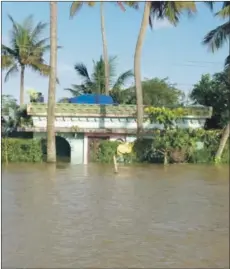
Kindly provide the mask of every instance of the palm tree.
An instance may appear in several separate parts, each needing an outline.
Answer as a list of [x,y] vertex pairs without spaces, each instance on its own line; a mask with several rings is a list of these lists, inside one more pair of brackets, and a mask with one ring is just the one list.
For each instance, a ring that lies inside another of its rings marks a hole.
[[7,71],[5,78],[5,83],[9,78],[10,76],[15,74],[20,70],[20,106],[24,105],[24,84],[25,68],[28,67],[42,75],[49,76],[50,67],[46,64],[43,57],[45,52],[49,50],[51,46],[47,45],[48,38],[43,38],[41,37],[48,24],[41,22],[34,26],[33,23],[33,16],[30,16],[25,19],[22,24],[17,23],[10,15],[8,16],[12,24],[12,28],[10,38],[10,46],[2,45],[2,51],[1,55],[2,63],[2,69]]
[[221,10],[215,14],[217,16],[223,19],[229,18],[228,19],[228,21],[227,21],[221,25],[216,28],[212,30],[204,37],[203,44],[208,46],[212,51],[213,52],[222,48],[224,44],[228,41],[229,41],[229,54],[225,62],[226,65],[229,65],[230,61],[230,2],[225,1]]
[[[104,76],[105,84],[105,94],[107,95],[109,94],[109,90],[110,68],[108,54],[108,50],[107,46],[105,28],[104,9],[104,2],[101,1],[100,4],[100,8],[101,28],[102,39],[103,49],[103,54],[105,69],[105,78]],[[84,3],[87,3],[88,6],[92,7],[97,3],[94,1],[92,2],[73,1],[70,10],[70,17],[72,17],[80,10]],[[138,4],[135,2],[124,2],[124,4],[125,4],[136,9],[138,8]],[[119,7],[124,11],[126,11],[122,2],[116,2]]]
[[136,45],[134,61],[134,71],[136,91],[137,105],[137,135],[139,136],[143,129],[143,96],[141,80],[141,72],[140,68],[141,64],[141,53],[146,31],[149,24],[152,29],[152,20],[155,19],[161,20],[164,19],[168,19],[170,23],[176,26],[183,11],[187,11],[189,15],[196,12],[196,6],[195,2],[181,2],[153,1],[145,2],[143,16],[139,33]]
[[[226,72],[226,81],[228,80],[229,82],[230,72],[230,2],[226,1],[223,4],[222,9],[218,12],[215,15],[223,19],[229,18],[229,20],[216,28],[212,30],[204,37],[203,44],[209,46],[213,52],[222,48],[224,44],[228,41],[229,43],[229,52],[225,62]],[[215,159],[216,161],[220,159],[221,159],[221,157],[229,137],[230,122],[228,122],[227,126],[226,126],[221,138],[220,142],[219,147],[215,155]]]
[[57,62],[57,2],[52,1],[51,3],[50,1],[50,42],[51,46],[50,59],[50,69],[49,86],[48,99],[47,122],[47,162],[54,163],[56,162],[56,156],[55,133],[55,106],[56,88],[56,84]]
[[[79,76],[83,79],[83,83],[79,85],[72,84],[72,88],[65,89],[72,93],[73,96],[78,96],[82,94],[105,94],[106,90],[105,82],[104,78],[105,74],[105,68],[104,61],[101,56],[99,61],[93,61],[93,71],[91,76],[90,76],[86,66],[82,63],[76,64],[74,68]],[[132,70],[129,70],[116,77],[116,72],[115,57],[110,57],[109,60],[110,71],[109,84],[109,93],[113,96],[118,96],[122,88],[129,79],[133,77],[133,73]]]

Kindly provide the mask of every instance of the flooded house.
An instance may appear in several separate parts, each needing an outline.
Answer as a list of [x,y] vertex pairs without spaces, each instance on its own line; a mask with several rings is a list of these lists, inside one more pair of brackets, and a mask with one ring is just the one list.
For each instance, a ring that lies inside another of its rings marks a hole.
[[[114,103],[110,96],[96,95],[84,95],[69,99],[69,103],[57,103],[55,110],[55,123],[56,135],[65,145],[69,147],[71,164],[86,164],[90,162],[90,151],[95,150],[102,139],[115,140],[122,140],[130,143],[136,139],[137,126],[136,117],[136,105],[123,105]],[[39,139],[46,138],[47,124],[47,104],[43,103],[31,103],[27,105],[27,112],[32,118],[33,125],[24,127],[23,131],[33,132],[33,137]],[[180,128],[203,128],[206,120],[212,116],[212,107],[186,107],[187,112],[185,116],[176,122],[176,126]],[[144,130],[145,136],[152,136],[154,129],[161,129],[164,127],[156,122],[151,122],[147,119],[144,123]]]

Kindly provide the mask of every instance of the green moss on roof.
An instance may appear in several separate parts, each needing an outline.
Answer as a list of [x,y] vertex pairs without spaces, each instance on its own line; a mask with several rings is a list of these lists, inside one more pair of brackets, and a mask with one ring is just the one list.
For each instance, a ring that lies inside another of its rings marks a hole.
[[[136,113],[136,105],[119,105],[115,106],[111,105],[100,105],[92,104],[94,105],[84,104],[75,104],[57,103],[55,109],[55,114],[58,116],[68,116],[72,117],[77,116],[110,116],[131,117],[135,117]],[[212,113],[212,107],[188,107],[184,109],[186,115],[191,116],[203,117],[207,118],[211,117]],[[41,103],[32,103],[27,106],[27,110],[29,115],[38,116],[46,116],[47,112],[47,104]]]

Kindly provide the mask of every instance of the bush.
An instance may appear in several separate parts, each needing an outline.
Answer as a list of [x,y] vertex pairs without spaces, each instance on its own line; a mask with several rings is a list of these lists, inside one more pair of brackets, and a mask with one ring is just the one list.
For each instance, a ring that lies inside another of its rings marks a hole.
[[97,154],[96,159],[96,161],[103,163],[112,163],[113,161],[113,157],[115,153],[116,155],[117,148],[119,144],[119,142],[118,141],[114,141],[104,140],[105,141],[101,141],[99,145]]
[[9,138],[5,138],[3,139],[2,140],[2,162],[42,162],[43,156],[42,151],[41,144],[40,140],[30,139],[23,139]]
[[139,162],[144,163],[142,162],[155,163],[163,163],[163,156],[154,150],[153,145],[153,139],[151,138],[145,139],[137,139],[134,144],[134,151],[136,154],[136,161]]
[[[153,136],[153,138],[149,139],[136,140],[134,147],[138,161],[140,162],[161,163],[167,162],[176,163],[181,163],[185,162],[194,163],[213,163],[215,154],[218,148],[221,136],[221,131],[206,131],[202,129],[195,130],[183,129],[173,129],[169,130],[156,130]],[[220,163],[229,163],[229,148],[227,144]],[[197,142],[201,142],[203,145],[203,149],[198,149],[196,145]]]
[[[99,144],[98,153],[97,151],[96,161],[103,163],[112,163],[113,161],[113,157],[116,153],[117,155],[117,148],[120,143],[121,142],[115,141],[104,140]],[[137,156],[133,153],[129,154],[125,154],[122,156],[117,156],[116,154],[117,160],[118,162],[129,163],[131,163],[135,161],[136,157]]]

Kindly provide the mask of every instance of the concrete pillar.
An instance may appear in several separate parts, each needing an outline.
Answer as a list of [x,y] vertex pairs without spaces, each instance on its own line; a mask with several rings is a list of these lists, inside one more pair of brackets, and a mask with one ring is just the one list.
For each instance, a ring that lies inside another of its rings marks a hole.
[[71,147],[71,164],[83,164],[84,160],[84,141],[83,134],[77,134],[77,136],[70,139],[69,138],[69,142]]
[[88,138],[85,134],[84,137],[84,162],[82,163],[87,164],[88,162]]

